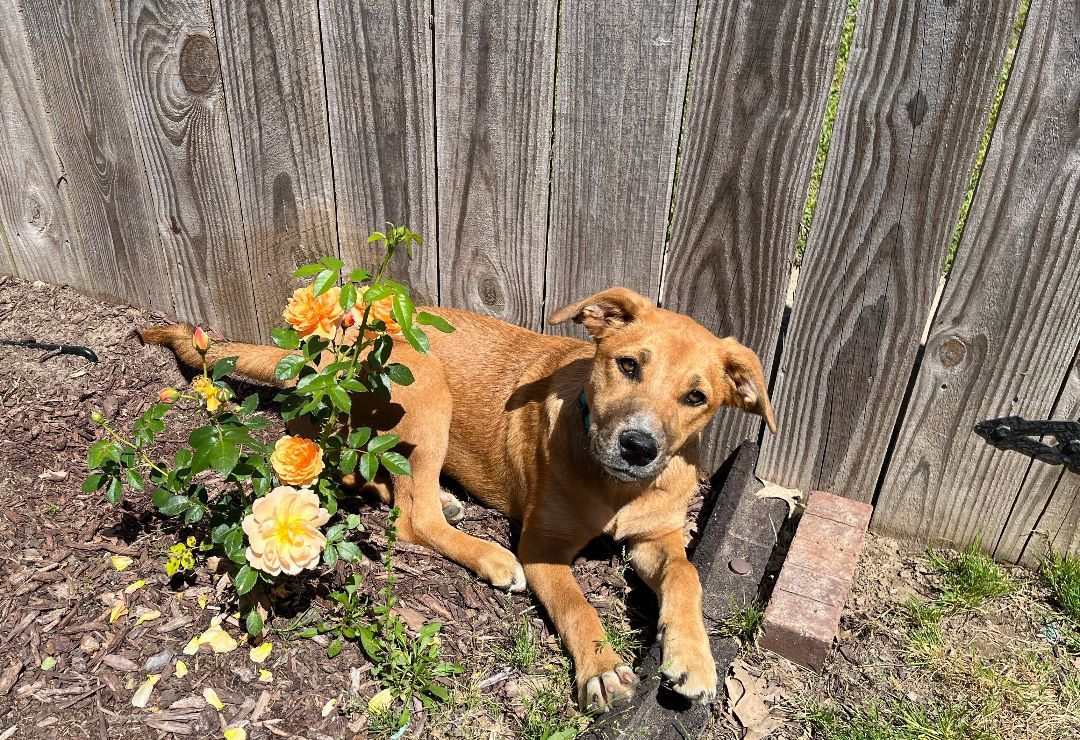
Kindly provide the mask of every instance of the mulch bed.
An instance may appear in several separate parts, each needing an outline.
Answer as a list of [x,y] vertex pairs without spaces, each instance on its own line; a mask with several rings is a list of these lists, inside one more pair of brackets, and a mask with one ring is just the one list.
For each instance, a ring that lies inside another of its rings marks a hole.
[[[249,737],[365,737],[366,699],[378,690],[360,646],[349,645],[338,658],[328,659],[323,644],[271,631],[274,649],[264,665],[274,679],[263,683],[244,643],[232,653],[181,655],[188,639],[207,628],[213,615],[233,615],[236,609],[227,580],[203,565],[185,582],[166,577],[162,553],[181,536],[155,513],[147,495],[110,507],[100,493],[82,493],[87,449],[97,434],[89,413],[98,408],[122,430],[153,401],[159,388],[186,383],[170,352],[140,345],[132,330],[163,318],[133,307],[103,304],[70,289],[0,277],[0,337],[92,346],[100,360],[95,365],[80,357],[0,346],[0,616],[0,738],[221,737],[225,727],[245,726]],[[551,630],[528,595],[511,596],[491,589],[460,567],[422,548],[401,544],[396,551],[401,615],[410,626],[440,620],[445,654],[464,665],[462,681],[479,687],[491,702],[457,704],[437,720],[419,712],[410,728],[409,736],[514,736],[523,714],[516,670],[500,662],[493,648],[507,645],[512,621],[530,618],[542,634],[549,659],[559,655]],[[584,591],[600,611],[621,619],[627,587],[617,547],[601,544],[574,565]],[[354,566],[340,565],[276,615],[270,625],[279,631],[310,606],[330,612],[325,593],[355,568],[365,574],[365,587],[373,595],[385,574],[376,559]],[[502,516],[470,503],[463,530],[509,544],[510,526]],[[377,559],[387,510],[353,502],[368,529],[362,546]],[[131,706],[133,692],[151,672],[162,675],[145,710]],[[130,614],[110,623],[110,609],[126,587],[143,578],[148,585],[124,597]],[[165,445],[181,444],[192,424],[180,414],[171,421]],[[226,705],[220,712],[205,702],[201,691],[211,686]],[[281,422],[269,403],[262,407],[273,423],[267,438],[281,434]],[[121,572],[113,567],[110,555],[129,555],[135,562]],[[135,627],[135,615],[157,609],[163,616]],[[176,657],[185,659],[190,672],[182,678],[175,675]],[[229,616],[225,626],[238,639],[243,632]]]

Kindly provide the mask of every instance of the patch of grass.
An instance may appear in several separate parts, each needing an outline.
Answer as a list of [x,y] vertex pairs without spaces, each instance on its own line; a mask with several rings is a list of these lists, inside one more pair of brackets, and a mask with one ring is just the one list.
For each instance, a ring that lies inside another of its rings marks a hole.
[[906,615],[910,626],[904,635],[903,653],[908,663],[915,665],[925,665],[933,663],[940,655],[943,648],[942,636],[938,623],[946,612],[939,604],[912,598],[906,606]]
[[1051,591],[1054,604],[1060,608],[1073,620],[1080,624],[1080,558],[1068,555],[1062,556],[1056,554],[1051,551],[1043,562],[1040,571],[1041,576]]
[[58,504],[54,502],[49,502],[43,509],[43,514],[51,518],[55,517],[60,513],[60,508]]
[[642,646],[642,642],[640,638],[640,631],[631,627],[624,619],[615,619],[608,615],[603,615],[601,619],[605,635],[605,643],[620,656],[627,660],[633,660]]
[[837,114],[841,87],[846,73],[847,62],[854,33],[859,0],[848,0],[848,5],[843,25],[836,62],[834,68],[824,115],[821,133],[810,180],[798,237],[795,259],[795,265],[801,265],[814,215]]
[[929,705],[919,704],[906,698],[900,698],[881,706],[873,703],[852,709],[844,714],[832,708],[814,708],[805,717],[813,732],[813,736],[822,740],[992,740],[998,736],[981,728],[981,712],[961,702],[936,702]]
[[511,623],[510,632],[511,643],[509,647],[496,646],[493,650],[496,656],[508,662],[521,672],[531,672],[536,665],[541,654],[542,647],[539,633],[526,618],[522,617]]
[[531,677],[523,682],[521,698],[525,711],[520,737],[524,740],[571,740],[585,730],[589,719],[577,712],[571,702],[575,693],[571,679],[569,662],[560,656],[556,663],[549,667],[547,675]]
[[737,640],[743,645],[751,644],[760,630],[763,623],[765,610],[764,605],[755,598],[750,602],[740,607],[733,601],[733,608],[732,613],[722,624],[721,633]]
[[954,557],[947,557],[933,550],[928,551],[928,558],[932,568],[944,576],[945,585],[938,599],[939,603],[953,611],[963,609],[978,609],[988,599],[1006,596],[1017,586],[991,557],[980,552],[980,543],[976,540],[968,549],[959,553]]

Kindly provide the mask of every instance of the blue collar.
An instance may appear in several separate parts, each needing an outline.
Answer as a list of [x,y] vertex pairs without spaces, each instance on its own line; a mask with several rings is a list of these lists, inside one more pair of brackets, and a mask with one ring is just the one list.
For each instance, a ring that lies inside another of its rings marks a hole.
[[590,416],[589,407],[586,395],[583,391],[578,398],[579,406],[582,412],[584,425],[586,430],[589,430],[590,426]]

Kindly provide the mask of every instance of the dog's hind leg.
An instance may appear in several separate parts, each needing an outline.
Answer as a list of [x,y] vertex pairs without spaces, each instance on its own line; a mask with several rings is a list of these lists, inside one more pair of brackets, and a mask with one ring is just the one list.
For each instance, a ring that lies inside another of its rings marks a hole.
[[[295,353],[269,346],[230,342],[212,342],[206,356],[208,367],[225,357],[238,357],[236,373],[258,382],[281,385],[275,378],[274,372],[277,365],[285,356]],[[170,348],[185,365],[196,369],[201,368],[203,359],[192,343],[194,329],[190,324],[178,323],[168,325],[143,328],[138,333],[143,343],[161,345]]]
[[393,431],[402,437],[401,452],[407,451],[412,475],[394,477],[392,496],[401,513],[398,523],[400,536],[407,541],[425,546],[466,567],[497,588],[519,591],[525,588],[525,575],[520,563],[510,551],[496,543],[477,538],[456,529],[448,523],[440,494],[439,476],[447,453],[452,405],[449,387],[437,362],[414,361],[411,357],[407,364],[416,372],[417,380],[412,386],[394,388],[394,402],[404,406],[405,414]]

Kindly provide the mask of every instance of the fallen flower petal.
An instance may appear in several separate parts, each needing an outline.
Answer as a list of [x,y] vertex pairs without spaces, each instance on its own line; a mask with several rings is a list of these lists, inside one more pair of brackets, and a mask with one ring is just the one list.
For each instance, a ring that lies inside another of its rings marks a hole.
[[193,636],[182,651],[186,655],[195,655],[198,651],[201,644],[201,638],[198,636]]
[[200,645],[209,645],[215,653],[223,653],[230,652],[238,647],[237,641],[221,628],[220,625],[214,624],[200,636]]
[[161,616],[161,612],[157,610],[150,610],[138,616],[134,626],[139,626],[145,622],[157,619]]
[[224,704],[220,699],[214,689],[210,687],[203,688],[202,694],[207,703],[219,710],[224,709]]
[[243,728],[231,728],[225,730],[224,734],[225,740],[246,740],[247,736],[246,730]]
[[132,697],[131,704],[138,708],[145,708],[149,700],[152,691],[155,685],[161,678],[160,674],[152,674],[143,682]]
[[140,579],[131,584],[124,589],[124,594],[130,594],[142,588],[146,585],[146,580]]
[[175,668],[175,674],[178,678],[182,678],[186,676],[189,672],[188,668],[183,660],[177,660]]
[[116,571],[122,571],[131,565],[134,561],[131,557],[120,555],[115,555],[110,557],[111,562]]
[[393,699],[393,695],[390,689],[384,689],[371,697],[368,703],[368,712],[374,714],[379,714],[388,710]]
[[249,652],[249,656],[251,661],[258,664],[264,662],[269,655],[273,646],[271,642],[267,641],[256,647],[253,647]]
[[206,609],[208,601],[208,596],[205,594],[199,594],[197,598],[197,604],[200,609]]
[[322,706],[321,712],[321,716],[325,718],[331,714],[334,710],[337,705],[337,699],[331,699]]
[[272,682],[273,678],[273,674],[271,671],[264,669],[260,669],[259,674],[258,681],[267,683]]
[[126,615],[128,613],[128,609],[122,600],[118,600],[114,604],[111,610],[109,620],[110,624],[113,623],[122,616]]

